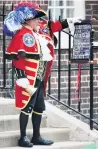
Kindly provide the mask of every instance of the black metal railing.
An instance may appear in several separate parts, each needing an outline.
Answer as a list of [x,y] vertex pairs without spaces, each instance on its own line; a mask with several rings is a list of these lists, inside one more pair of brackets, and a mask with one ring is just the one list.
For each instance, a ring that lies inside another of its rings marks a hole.
[[[81,110],[81,99],[80,102],[78,104],[78,111],[75,109],[71,107],[71,93],[70,95],[71,91],[71,72],[72,70],[76,70],[80,69],[78,67],[76,68],[71,68],[71,62],[70,64],[71,56],[71,38],[73,38],[73,34],[72,36],[69,30],[69,32],[63,31],[61,32],[63,32],[67,34],[68,34],[69,38],[69,42],[68,55],[68,62],[69,60],[68,64],[67,69],[62,69],[61,66],[61,62],[60,64],[61,58],[60,59],[61,55],[61,51],[60,53],[61,45],[61,33],[58,34],[58,42],[59,40],[58,45],[58,69],[52,69],[52,71],[58,71],[58,98],[53,97],[50,93],[51,93],[50,89],[49,87],[48,97],[51,98],[60,104],[75,112],[76,113],[89,120],[90,127],[91,131],[93,128],[93,124],[97,124],[98,126],[98,122],[94,121],[93,118],[93,90],[94,90],[98,89],[97,88],[97,87],[94,89],[93,84],[93,72],[94,70],[98,70],[98,65],[94,66],[93,67],[93,63],[90,63],[88,68],[88,66],[81,67],[81,70],[89,70],[90,82],[90,93],[89,91],[90,99],[90,115],[89,117],[84,115],[84,114],[80,112]],[[61,71],[68,71],[68,100],[67,104],[66,104],[60,100],[60,85]],[[91,48],[90,53],[90,59],[88,60],[93,61],[93,48]],[[80,93],[81,95],[81,90]]]
[[[90,125],[91,123],[91,122],[98,125],[98,122],[94,121],[94,120],[87,116],[86,116],[80,112],[76,110],[67,104],[64,103],[60,101],[56,98],[53,96],[49,94],[47,94],[49,98],[53,99],[54,100],[64,106],[78,114],[87,119],[90,120]],[[92,127],[89,128],[94,129]]]
[[[71,107],[71,72],[73,71],[77,71],[78,69],[78,67],[71,67],[71,63],[68,63],[67,67],[66,69],[64,65],[64,68],[61,68],[61,32],[59,32],[58,37],[58,49],[55,50],[58,50],[58,66],[57,68],[53,68],[52,71],[53,73],[53,71],[58,73],[58,97],[57,99],[51,95],[51,81],[50,81],[52,76],[50,76],[48,86],[48,94],[49,98],[53,99],[54,100],[60,104],[61,104],[71,110],[77,113],[90,121],[90,128],[93,129],[93,125],[94,123],[98,125],[98,123],[97,122],[93,120],[93,88],[94,90],[93,85],[93,70],[98,70],[98,65],[94,66],[92,65],[94,64],[90,64],[90,66],[85,66],[81,67],[81,70],[89,70],[90,74],[90,94],[89,92],[90,96],[90,117],[85,116],[83,113],[82,113]],[[6,44],[7,39],[6,38],[4,34],[4,32],[2,32],[2,37],[4,38],[0,39],[1,40],[3,41],[2,49],[3,57],[3,66],[2,70],[3,74],[3,78],[1,78],[0,77],[0,81],[2,79],[3,80],[3,84],[4,85],[0,86],[0,89],[5,89],[3,90],[9,89],[13,89],[14,92],[14,78],[13,67],[10,67],[12,68],[8,70],[12,70],[11,73],[11,86],[7,87],[6,82],[6,75],[8,72],[8,71],[6,72],[7,66],[7,62],[5,58]],[[67,104],[63,103],[61,100],[61,82],[60,84],[61,77],[61,73],[62,71],[65,72],[67,71],[68,73],[68,97]],[[73,37],[70,32],[62,31],[63,33],[68,34],[68,39],[69,39],[68,41],[69,47],[68,49],[64,49],[67,51],[68,55],[68,61],[70,62],[71,57],[70,52],[71,54],[71,38],[73,38]],[[1,12],[0,14],[0,18],[1,16],[4,23],[4,17],[6,16],[5,11],[6,11],[5,8],[5,4],[3,4],[2,14]],[[91,61],[93,58],[93,50],[90,58]],[[81,105],[79,105],[79,110],[81,107]],[[12,10],[13,8],[13,3],[12,5]]]

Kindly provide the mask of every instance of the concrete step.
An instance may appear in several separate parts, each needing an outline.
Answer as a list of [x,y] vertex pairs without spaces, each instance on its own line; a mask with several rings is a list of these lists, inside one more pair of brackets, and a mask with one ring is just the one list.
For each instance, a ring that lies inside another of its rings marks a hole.
[[[95,149],[95,144],[92,142],[75,142],[67,141],[65,142],[57,142],[50,146],[38,146],[36,145],[31,148],[35,149]],[[27,149],[23,147],[22,148],[17,146],[15,147],[0,148],[1,149]]]
[[[3,115],[5,116],[0,116],[0,132],[9,131],[19,130],[19,115]],[[47,116],[44,114],[43,113],[41,125],[42,129],[44,127],[46,127],[47,123]],[[32,127],[31,117],[30,115],[28,125],[28,129],[31,129]]]
[[0,116],[3,115],[10,115],[19,114],[20,110],[15,107],[15,100],[14,99],[0,98]]
[[[46,138],[53,140],[56,142],[61,141],[68,141],[70,138],[70,131],[69,129],[61,128],[41,128],[41,135]],[[19,138],[19,131],[10,131],[8,132],[0,132],[0,148],[5,147],[10,147],[17,146],[17,142]],[[28,130],[27,131],[27,135],[30,139],[32,136],[32,129]]]

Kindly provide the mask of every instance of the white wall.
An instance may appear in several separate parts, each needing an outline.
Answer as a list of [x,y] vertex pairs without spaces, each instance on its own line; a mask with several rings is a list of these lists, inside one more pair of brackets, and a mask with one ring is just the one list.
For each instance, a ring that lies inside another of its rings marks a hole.
[[75,2],[75,17],[80,17],[84,19],[85,17],[85,0],[75,0],[74,4]]

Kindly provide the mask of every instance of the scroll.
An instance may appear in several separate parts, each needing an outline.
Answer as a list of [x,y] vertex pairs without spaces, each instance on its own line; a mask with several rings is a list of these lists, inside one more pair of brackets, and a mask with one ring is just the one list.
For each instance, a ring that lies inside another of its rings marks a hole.
[[73,48],[71,52],[71,61],[77,63],[79,63],[84,62],[82,63],[89,61],[90,57],[90,51],[92,47],[92,28],[91,21],[87,20],[82,21],[81,23],[77,23],[73,24],[75,25],[75,28],[73,40]]

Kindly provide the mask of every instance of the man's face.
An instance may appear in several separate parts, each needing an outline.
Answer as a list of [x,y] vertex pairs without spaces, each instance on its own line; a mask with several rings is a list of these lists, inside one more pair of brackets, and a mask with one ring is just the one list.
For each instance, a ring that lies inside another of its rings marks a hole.
[[40,19],[38,18],[30,20],[26,23],[33,29],[36,30],[38,30],[39,25],[40,21]]

